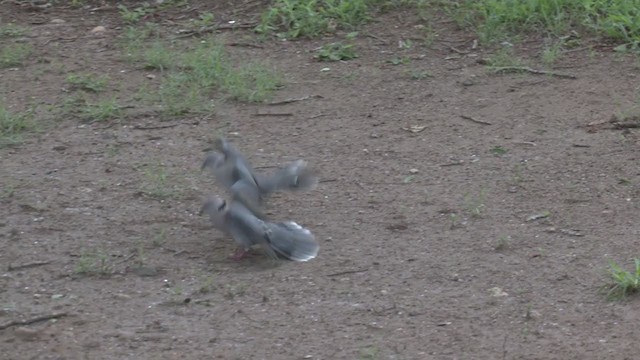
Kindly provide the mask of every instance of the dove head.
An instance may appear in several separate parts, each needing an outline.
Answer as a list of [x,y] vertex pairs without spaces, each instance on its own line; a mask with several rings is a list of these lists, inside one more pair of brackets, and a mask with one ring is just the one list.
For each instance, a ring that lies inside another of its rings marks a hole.
[[214,152],[210,154],[209,154],[202,165],[201,169],[209,168],[213,169],[217,169],[224,165],[226,160],[226,156],[223,154]]
[[228,206],[226,200],[217,197],[213,197],[206,200],[202,207],[200,211],[200,215],[207,214],[212,216],[224,213],[226,211]]
[[229,148],[229,144],[228,143],[224,137],[220,137],[216,139],[214,145],[217,150],[223,153],[225,153],[227,152]]

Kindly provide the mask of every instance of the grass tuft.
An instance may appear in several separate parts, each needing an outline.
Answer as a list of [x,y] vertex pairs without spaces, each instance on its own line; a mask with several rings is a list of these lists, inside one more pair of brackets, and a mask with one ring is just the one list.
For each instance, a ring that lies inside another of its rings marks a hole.
[[18,144],[22,142],[24,133],[35,129],[35,125],[33,121],[33,117],[31,112],[16,113],[12,113],[7,110],[6,107],[0,104],[0,148]]
[[608,290],[608,296],[613,299],[617,299],[624,298],[631,294],[636,293],[640,290],[640,258],[635,258],[634,261],[635,269],[631,272],[627,271],[621,268],[618,264],[613,261],[610,261],[610,267],[609,272],[613,281]]
[[26,60],[32,53],[32,45],[19,43],[1,47],[3,48],[0,51],[0,69],[3,68],[22,66]]
[[505,40],[524,32],[544,32],[560,36],[573,28],[579,28],[588,29],[599,35],[632,43],[640,43],[640,0],[616,1],[592,0],[467,0],[449,3],[448,11],[461,27],[471,27],[477,30],[482,42],[497,42]]
[[91,92],[101,92],[105,90],[107,83],[107,76],[97,76],[90,74],[71,74],[66,78],[66,82],[71,85],[72,89],[78,89]]
[[277,32],[281,37],[294,38],[305,37],[309,38],[318,37],[325,33],[335,32],[336,29],[354,29],[370,19],[371,5],[375,1],[361,0],[276,0],[262,16],[261,22],[256,31],[262,33]]

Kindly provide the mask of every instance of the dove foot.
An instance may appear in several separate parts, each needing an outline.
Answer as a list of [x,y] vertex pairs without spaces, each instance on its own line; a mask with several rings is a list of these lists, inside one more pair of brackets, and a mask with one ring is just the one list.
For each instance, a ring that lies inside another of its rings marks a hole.
[[230,259],[235,261],[239,261],[249,256],[250,254],[251,253],[247,250],[243,248],[239,248],[234,254],[229,256]]

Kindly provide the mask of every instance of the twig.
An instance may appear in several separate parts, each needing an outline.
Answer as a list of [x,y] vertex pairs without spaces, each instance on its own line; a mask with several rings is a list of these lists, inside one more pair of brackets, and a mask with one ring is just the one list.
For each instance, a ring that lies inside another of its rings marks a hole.
[[548,75],[563,78],[567,78],[574,79],[578,78],[574,75],[561,73],[551,71],[539,70],[524,66],[523,67],[515,66],[507,66],[505,67],[492,67],[493,71],[496,73],[522,72],[528,72],[533,74],[544,75]]
[[513,141],[514,144],[525,145],[533,146],[537,146],[537,144],[533,142],[523,141]]
[[295,114],[291,113],[256,113],[252,115],[255,116],[260,116],[264,117],[271,116],[292,116]]
[[291,98],[280,101],[272,102],[271,102],[266,105],[280,105],[287,104],[295,102],[302,101],[313,98],[323,98],[322,96],[318,95],[309,95],[298,98]]
[[226,24],[213,27],[204,27],[198,30],[194,31],[187,31],[175,37],[178,38],[182,38],[194,36],[199,36],[208,33],[214,32],[220,30],[229,30],[238,29],[253,28],[258,24],[252,23],[247,24]]
[[148,126],[148,127],[137,125],[133,126],[133,129],[142,130],[149,130],[162,129],[175,127],[181,125],[181,123],[178,123],[174,124],[165,125],[155,126]]
[[349,274],[365,272],[369,270],[368,268],[365,269],[351,270],[334,273],[326,275],[326,276],[331,277],[339,276]]
[[367,33],[363,35],[377,40],[384,44],[388,44],[389,43],[385,40],[377,36],[370,33]]
[[318,181],[321,183],[330,182],[334,182],[339,180],[337,179],[322,179]]
[[492,125],[492,123],[481,120],[478,120],[472,117],[464,115],[460,115],[461,118],[474,122],[479,124],[488,125]]
[[454,166],[463,165],[464,163],[463,159],[453,163],[440,164],[441,167],[445,167]]
[[36,262],[32,262],[14,266],[10,264],[8,267],[8,271],[10,271],[40,266],[50,264],[50,261],[34,261]]
[[38,322],[54,319],[60,318],[68,315],[68,313],[52,313],[54,314],[43,315],[35,317],[30,319],[24,320],[13,320],[6,323],[0,325],[0,331],[14,326],[29,325]]
[[315,119],[320,117],[327,116],[327,114],[323,113],[319,113],[317,114],[312,116],[307,119]]
[[507,354],[506,343],[507,345],[508,334],[505,334],[505,337],[503,343],[503,360],[506,359]]
[[619,129],[640,128],[640,122],[614,122],[614,127],[618,129]]
[[124,263],[126,262],[138,254],[136,252],[132,252],[131,254],[117,262],[115,263],[118,264]]
[[231,43],[227,43],[224,45],[231,46],[243,47],[258,48],[264,48],[263,46],[255,44],[248,43],[232,42]]
[[251,28],[257,27],[257,23],[249,23],[247,24],[232,24],[220,25],[215,28],[217,30],[242,29]]
[[450,49],[455,52],[459,54],[468,54],[469,52],[470,51],[465,51],[457,49],[456,47],[447,45],[449,49]]

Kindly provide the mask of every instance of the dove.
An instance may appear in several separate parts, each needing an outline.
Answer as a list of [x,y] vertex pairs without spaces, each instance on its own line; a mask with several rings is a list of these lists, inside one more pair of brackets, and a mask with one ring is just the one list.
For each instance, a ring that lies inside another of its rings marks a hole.
[[208,214],[211,222],[215,228],[232,237],[239,246],[238,250],[232,258],[236,260],[242,259],[253,245],[261,245],[270,257],[276,259],[286,259],[301,262],[307,261],[317,257],[319,246],[311,232],[305,228],[292,221],[284,222],[271,222],[260,218],[241,202],[237,201],[227,201],[218,197],[207,198],[199,214]]
[[256,213],[265,196],[273,192],[282,191],[313,190],[318,183],[318,178],[308,169],[306,160],[297,160],[278,170],[271,176],[256,174],[247,160],[235,147],[223,138],[219,138],[216,143],[216,149],[220,152],[212,152],[208,154],[202,165],[202,169],[210,169],[218,182],[232,193],[233,199],[242,202]]

